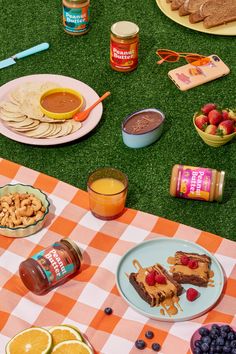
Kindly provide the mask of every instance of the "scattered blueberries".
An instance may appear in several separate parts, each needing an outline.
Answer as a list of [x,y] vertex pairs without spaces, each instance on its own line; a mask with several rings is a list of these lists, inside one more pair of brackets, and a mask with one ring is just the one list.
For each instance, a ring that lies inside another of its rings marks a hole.
[[141,349],[141,350],[145,348],[146,347],[146,343],[142,340],[138,339],[137,341],[136,339],[135,345],[137,349]]
[[152,345],[152,349],[157,352],[160,351],[161,347],[159,343],[153,343]]
[[209,330],[205,327],[201,327],[198,331],[201,337],[195,341],[193,351],[194,354],[224,354],[228,353],[232,354],[236,354],[236,332],[228,325],[223,325],[219,326],[218,324],[213,324]]
[[145,335],[146,338],[151,339],[154,337],[154,333],[153,332],[149,330],[149,331],[146,332]]
[[106,307],[104,311],[106,313],[104,314],[111,315],[113,311],[112,308],[108,307]]

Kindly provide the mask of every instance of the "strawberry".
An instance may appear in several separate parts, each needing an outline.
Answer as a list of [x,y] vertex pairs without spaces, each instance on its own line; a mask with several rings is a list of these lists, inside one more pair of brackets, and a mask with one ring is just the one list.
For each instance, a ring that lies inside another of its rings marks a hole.
[[190,300],[191,302],[195,300],[199,297],[200,293],[195,289],[193,288],[189,288],[189,290],[188,288],[186,292],[186,296],[189,302]]
[[195,119],[195,123],[198,128],[204,131],[207,126],[209,122],[209,120],[207,116],[200,114],[202,115],[197,116]]
[[202,112],[206,115],[208,115],[209,112],[216,108],[216,105],[213,103],[208,103],[204,105],[201,109]]
[[221,122],[223,118],[221,112],[218,112],[220,111],[213,109],[215,110],[211,110],[208,115],[209,121],[209,123],[213,125],[217,125]]
[[183,255],[182,257],[181,255],[180,261],[182,265],[186,265],[187,266],[190,260],[191,259],[187,256]]
[[229,118],[229,114],[228,110],[224,109],[223,111],[222,109],[222,116],[223,120],[228,120]]
[[158,284],[166,284],[166,277],[162,274],[156,274],[155,279]]
[[234,129],[234,124],[233,120],[226,120],[224,121],[223,121],[218,125],[217,134],[218,135],[222,136],[227,135],[233,133]]
[[145,280],[148,285],[150,286],[154,286],[156,283],[155,277],[157,273],[155,272],[157,271],[152,270],[154,271],[149,272],[146,276]]
[[189,264],[188,262],[188,267],[192,269],[194,269],[198,268],[198,261],[193,259],[190,259]]
[[205,133],[213,135],[216,135],[217,130],[217,126],[215,125],[210,124],[210,125],[207,126],[205,130]]

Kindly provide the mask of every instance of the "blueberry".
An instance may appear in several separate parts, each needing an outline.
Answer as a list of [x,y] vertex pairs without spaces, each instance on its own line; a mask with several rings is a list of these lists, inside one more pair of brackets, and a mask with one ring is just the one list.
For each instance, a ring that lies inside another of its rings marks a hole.
[[231,354],[236,354],[236,348],[234,348],[231,350]]
[[201,336],[205,336],[209,335],[209,331],[210,332],[207,328],[203,327],[201,327],[198,331]]
[[161,347],[159,343],[153,343],[152,345],[152,349],[157,352],[160,351]]
[[216,340],[214,338],[211,343],[211,346],[215,346],[216,344]]
[[149,331],[146,332],[145,335],[146,338],[151,339],[154,337],[154,333],[153,332],[149,330]]
[[111,315],[113,311],[112,312],[112,308],[108,307],[106,308],[105,308],[104,312],[106,313],[104,314]]
[[221,327],[221,331],[226,332],[227,333],[231,331],[231,327],[228,325],[222,325]]
[[227,346],[224,346],[223,349],[223,353],[231,353],[231,348]]
[[235,339],[236,337],[234,333],[233,332],[229,332],[227,336],[227,339],[231,341]]
[[193,351],[194,354],[202,354],[202,352],[200,348],[199,347],[195,347]]
[[225,346],[226,346],[230,347],[231,341],[227,340],[225,342]]
[[135,345],[137,349],[141,349],[141,350],[145,348],[146,347],[146,343],[142,340],[136,340]]
[[221,331],[220,334],[221,337],[225,339],[227,338],[228,334],[227,332]]
[[209,350],[209,354],[215,354],[216,352],[215,346],[211,346]]
[[205,343],[210,344],[212,340],[211,339],[209,336],[206,336],[202,338],[202,342]]
[[218,345],[222,346],[226,343],[225,342],[224,338],[220,337],[219,336],[216,340],[216,345]]
[[211,328],[211,329],[215,329],[219,330],[220,328],[220,326],[216,324],[213,324]]
[[204,353],[208,352],[210,347],[209,344],[205,343],[204,342],[201,346],[201,349],[203,353]]
[[236,348],[236,340],[232,340],[231,343],[231,348]]
[[214,348],[216,349],[216,353],[222,353],[223,347],[223,346],[218,345]]
[[209,336],[212,338],[216,339],[220,334],[220,331],[217,329],[212,329],[210,332]]
[[201,347],[201,344],[204,343],[200,340],[196,340],[194,344],[196,348],[197,347]]

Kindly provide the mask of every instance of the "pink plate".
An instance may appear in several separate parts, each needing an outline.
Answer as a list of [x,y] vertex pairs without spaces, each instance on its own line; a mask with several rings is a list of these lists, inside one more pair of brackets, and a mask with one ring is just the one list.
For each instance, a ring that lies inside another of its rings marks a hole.
[[[8,99],[10,92],[15,88],[21,84],[27,82],[44,82],[48,81],[58,83],[60,87],[68,87],[75,90],[81,92],[85,100],[86,104],[85,108],[90,106],[93,103],[99,98],[98,94],[90,87],[84,83],[75,79],[68,77],[60,75],[46,74],[38,74],[36,75],[25,76],[11,81],[0,87],[0,100],[4,100]],[[102,117],[103,109],[102,103],[99,103],[91,112],[88,118],[82,123],[82,127],[77,131],[64,137],[60,137],[52,139],[40,138],[36,139],[36,138],[27,137],[10,129],[0,120],[0,130],[1,134],[11,139],[22,143],[34,145],[54,145],[61,144],[73,141],[78,139],[84,136],[94,129],[97,125]]]

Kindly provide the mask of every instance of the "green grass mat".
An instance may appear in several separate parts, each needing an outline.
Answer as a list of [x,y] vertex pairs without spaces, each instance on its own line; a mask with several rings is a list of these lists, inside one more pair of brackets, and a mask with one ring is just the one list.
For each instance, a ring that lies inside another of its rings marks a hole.
[[[60,0],[48,1],[39,0],[34,2],[1,0],[0,24],[1,28],[1,43],[0,60],[42,42],[50,42],[50,50],[21,60],[15,65],[0,71],[0,85],[16,78],[27,75],[45,73],[66,75],[82,81],[89,85],[100,95],[109,90],[113,93],[104,103],[104,113],[101,121],[97,128],[84,138],[64,146],[42,147],[24,145],[0,135],[0,155],[5,158],[55,177],[85,190],[88,173],[99,167],[112,166],[120,169],[129,176],[129,190],[127,206],[170,219],[232,239],[236,240],[235,214],[236,210],[236,167],[236,141],[219,148],[212,148],[204,144],[195,131],[192,124],[192,115],[202,104],[212,101],[227,107],[235,107],[236,58],[234,47],[234,37],[208,35],[185,28],[173,22],[158,9],[155,0],[140,1],[134,0],[123,1],[91,0],[91,11],[92,29],[87,35],[74,37],[64,33],[61,20],[62,11]],[[178,51],[195,52],[207,55],[215,53],[219,55],[231,69],[231,73],[226,77],[185,92],[180,92],[167,77],[167,71],[185,63],[182,58],[181,63],[156,65],[157,58],[155,52],[157,48],[170,48]],[[169,183],[171,168],[176,163],[213,168],[226,171],[226,184],[225,201],[221,204],[178,199],[169,197]],[[131,112],[148,107],[160,108],[166,115],[166,122],[163,135],[160,140],[148,148],[138,149],[130,149],[123,144],[121,134],[121,121]],[[115,72],[109,66],[110,25],[121,20],[131,20],[140,26],[140,45],[139,66],[134,72],[127,74]]]

